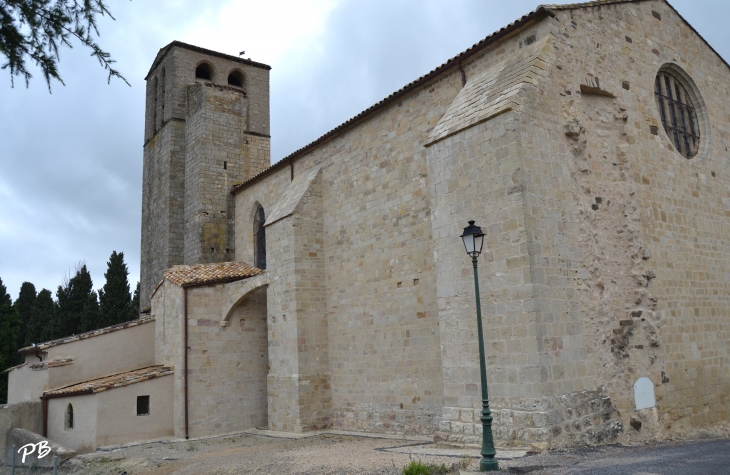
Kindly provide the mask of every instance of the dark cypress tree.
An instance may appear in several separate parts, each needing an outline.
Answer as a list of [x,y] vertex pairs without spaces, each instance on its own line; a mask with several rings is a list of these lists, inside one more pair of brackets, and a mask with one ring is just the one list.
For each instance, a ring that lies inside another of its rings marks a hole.
[[[26,339],[27,330],[31,319],[32,308],[35,303],[36,297],[36,290],[34,285],[29,282],[24,282],[21,287],[18,299],[14,303],[18,316],[20,325],[16,345],[19,348],[23,347]],[[19,354],[16,359],[20,358]]]
[[63,337],[81,333],[81,316],[85,305],[86,305],[93,287],[93,283],[85,264],[81,264],[77,269],[76,275],[58,288],[56,295],[58,305],[57,312],[60,334],[56,337]]
[[53,301],[53,309],[50,315],[50,321],[47,326],[42,329],[40,341],[44,342],[57,339],[63,336],[62,328],[60,318],[60,312],[58,302]]
[[106,282],[103,288],[99,292],[100,312],[102,321],[104,326],[112,325],[127,321],[135,317],[130,318],[131,300],[130,289],[128,281],[128,270],[124,260],[123,252],[119,252],[113,251],[108,262],[108,269],[105,274]]
[[130,315],[131,319],[139,318],[140,306],[140,282],[138,281],[133,295],[131,304]]
[[55,323],[55,305],[53,301],[51,291],[43,288],[38,294],[35,300],[31,313],[31,317],[28,326],[25,340],[22,346],[29,346],[34,343],[36,344],[54,339],[55,335],[54,327]]
[[[20,325],[18,320],[16,308],[12,305],[12,301],[6,289],[0,278],[0,372],[15,365],[16,361],[17,348],[16,346],[18,330]],[[7,373],[2,373],[0,379],[0,403],[5,404],[7,401],[8,379]]]
[[100,320],[99,306],[96,292],[92,291],[89,295],[81,315],[81,332],[84,332],[104,327]]

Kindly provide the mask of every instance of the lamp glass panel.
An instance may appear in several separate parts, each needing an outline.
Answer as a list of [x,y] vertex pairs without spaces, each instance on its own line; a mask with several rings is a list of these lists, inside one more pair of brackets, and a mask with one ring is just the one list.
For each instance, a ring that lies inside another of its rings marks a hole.
[[474,252],[475,247],[474,235],[472,234],[467,234],[462,236],[463,241],[466,249],[467,254],[470,254]]
[[475,242],[474,245],[474,249],[477,254],[480,254],[482,250],[484,235],[476,235],[474,238]]

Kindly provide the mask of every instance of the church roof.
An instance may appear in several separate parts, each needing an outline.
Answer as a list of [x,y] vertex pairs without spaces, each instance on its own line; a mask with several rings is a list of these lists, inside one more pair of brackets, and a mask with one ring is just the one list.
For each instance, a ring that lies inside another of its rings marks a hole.
[[594,1],[574,3],[568,4],[543,4],[538,7],[543,7],[548,9],[557,11],[562,10],[566,10],[589,7],[594,7],[598,6],[618,4],[625,3],[637,3],[648,0],[594,0]]
[[279,161],[270,167],[242,183],[232,187],[230,192],[235,193],[261,178],[305,155],[320,145],[348,130],[388,105],[394,102],[428,82],[445,71],[459,66],[466,59],[480,52],[486,47],[532,21],[551,14],[550,9],[540,5],[537,9],[525,15],[488,36],[468,49],[412,82],[340,125],[329,131],[319,138]]
[[156,365],[102,377],[79,383],[77,383],[52,390],[44,391],[43,397],[58,397],[89,394],[93,394],[120,387],[160,377],[169,375],[174,373],[174,367],[170,366]]
[[26,353],[32,353],[38,351],[43,351],[51,347],[72,342],[90,338],[132,327],[147,323],[154,321],[154,316],[144,316],[137,319],[94,330],[49,341],[22,348],[17,352],[21,354]]
[[178,265],[164,271],[163,275],[165,279],[179,286],[184,286],[236,281],[265,273],[265,271],[244,262],[226,262],[222,263],[189,265]]
[[[326,133],[317,139],[280,160],[273,165],[243,182],[231,187],[231,193],[235,193],[245,188],[252,183],[292,163],[324,143],[357,125],[370,116],[403,97],[449,69],[456,68],[465,60],[518,29],[533,21],[540,20],[548,16],[554,17],[556,12],[584,8],[589,8],[631,3],[640,3],[653,0],[594,0],[594,1],[566,4],[546,4],[540,5],[533,11],[523,16],[488,36],[468,49],[412,82],[350,119]],[[667,0],[660,0],[670,7],[689,28],[730,68],[729,64],[717,52],[679,13]]]
[[271,70],[271,66],[248,59],[233,56],[181,42],[179,41],[173,41],[159,50],[153,63],[145,78],[146,81],[152,72],[161,62],[167,53],[174,47],[178,47],[216,57],[267,70]]

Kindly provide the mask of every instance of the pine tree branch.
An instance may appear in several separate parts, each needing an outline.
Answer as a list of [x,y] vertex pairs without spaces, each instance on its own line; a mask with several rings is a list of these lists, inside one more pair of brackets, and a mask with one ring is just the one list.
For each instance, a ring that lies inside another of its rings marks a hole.
[[119,71],[112,66],[115,62],[109,53],[103,50],[94,39],[92,35],[99,36],[97,21],[98,16],[108,16],[114,20],[103,0],[0,0],[0,53],[8,59],[0,68],[10,70],[11,84],[14,88],[14,76],[23,77],[28,88],[32,76],[26,67],[26,57],[40,68],[50,91],[51,81],[55,79],[64,84],[58,71],[59,51],[62,47],[73,47],[71,42],[74,38],[91,51],[91,56],[96,57],[102,67],[108,71],[108,84],[114,76],[129,84]]

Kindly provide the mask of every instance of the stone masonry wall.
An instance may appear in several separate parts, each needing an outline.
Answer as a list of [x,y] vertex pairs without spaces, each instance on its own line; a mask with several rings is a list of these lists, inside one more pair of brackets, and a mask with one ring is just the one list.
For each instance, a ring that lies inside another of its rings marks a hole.
[[223,284],[192,288],[188,290],[189,354],[189,421],[191,438],[238,431],[267,425],[267,400],[266,378],[269,366],[266,315],[266,289],[256,290],[244,300],[231,317],[231,325],[220,327],[220,310],[222,306]]
[[[270,159],[269,94],[269,69],[241,63],[235,58],[228,59],[173,45],[147,77],[147,84],[143,189],[141,286],[141,308],[149,306],[149,295],[162,277],[162,271],[174,265],[235,260],[235,238],[233,230],[233,201],[226,192],[230,186],[241,182],[268,167]],[[205,99],[199,102],[204,113],[197,118],[206,120],[195,125],[185,124],[189,120],[188,87],[198,91],[197,99],[205,91]],[[195,68],[202,62],[207,62],[214,72],[210,81],[195,79]],[[228,86],[227,77],[234,70],[244,75],[243,87]]]
[[[537,448],[564,446],[597,445],[616,442],[624,431],[624,426],[617,411],[610,398],[606,396],[605,386],[597,389],[575,392],[557,397],[519,398],[498,398],[490,399],[490,406],[494,420],[492,425],[494,438],[502,446],[531,446]],[[445,441],[452,443],[482,444],[481,408],[444,407],[441,428],[434,436],[436,442]]]
[[184,122],[174,121],[169,123],[144,145],[142,215],[142,232],[140,289],[141,309],[150,306],[149,298],[152,291],[162,278],[163,270],[183,262],[183,225],[185,137]]
[[331,399],[325,286],[320,285],[324,278],[324,252],[322,190],[320,174],[313,173],[307,181],[301,183],[301,194],[297,194],[293,213],[271,222],[276,215],[269,207],[270,217],[266,224],[267,242],[267,266],[271,275],[269,294],[274,297],[268,309],[269,339],[271,370],[268,376],[268,396],[269,426],[275,430],[304,431],[328,427]]
[[[324,144],[310,155],[299,159],[294,164],[295,176],[315,166],[322,166],[322,196],[327,307],[327,324],[332,394],[332,426],[349,429],[432,434],[440,419],[442,399],[441,361],[431,242],[428,175],[423,146],[428,133],[460,88],[459,71],[418,90],[401,102],[379,112],[366,123]],[[253,259],[252,210],[260,202],[268,214],[290,181],[290,168],[284,167],[236,194],[237,233],[237,260]],[[269,288],[269,318],[283,319],[275,288],[285,283],[273,281]],[[266,227],[268,249],[280,249],[283,244],[273,240],[275,224]],[[278,273],[273,260],[267,270]]]
[[[728,67],[665,2],[655,1],[561,14],[557,34],[561,39],[558,65],[565,69],[561,82],[549,94],[553,114],[539,122],[566,125],[556,156],[568,167],[573,184],[567,205],[571,208],[573,243],[582,255],[577,262],[586,271],[580,302],[590,316],[592,339],[588,344],[598,380],[606,381],[607,392],[620,410],[625,425],[643,418],[634,408],[632,386],[638,377],[647,376],[654,382],[657,399],[656,420],[632,425],[626,434],[634,440],[690,431],[727,419],[730,406],[730,355],[726,346],[730,338],[727,327],[729,285],[726,270],[730,262],[728,199],[728,157],[730,109],[727,99]],[[702,133],[700,153],[690,161],[676,152],[663,127],[654,97],[654,79],[660,67],[668,63],[676,64],[693,80],[703,100],[698,106]],[[599,79],[602,87],[617,98],[578,93],[579,86]],[[555,136],[560,134],[556,127],[547,132]],[[601,41],[585,41],[590,36]]]
[[267,270],[271,275],[271,281],[267,290],[267,312],[269,359],[270,370],[267,379],[268,415],[269,428],[273,430],[302,432],[302,426],[300,416],[299,396],[297,322],[296,302],[294,298],[295,279],[294,274],[294,244],[291,216],[266,226]]
[[[228,326],[220,326],[221,312],[224,299],[223,284],[188,288],[188,412],[190,438],[238,431],[267,425],[266,378],[269,366],[266,315],[266,289],[260,289],[253,292],[235,309]],[[157,291],[152,301],[156,318],[156,364],[174,365],[174,418],[175,436],[184,437],[184,383],[183,338],[184,289],[166,281]]]
[[[572,426],[573,438],[591,439],[590,433],[603,434],[592,438],[612,442],[622,426],[609,399],[596,396],[598,390],[585,361],[585,351],[581,344],[583,315],[575,312],[569,317],[572,323],[561,321],[557,316],[571,308],[547,294],[558,281],[546,282],[535,254],[536,245],[531,186],[552,188],[548,173],[533,177],[527,175],[532,166],[530,155],[524,150],[523,121],[531,115],[543,84],[550,81],[553,41],[549,23],[544,22],[528,26],[486,51],[465,67],[468,77],[491,80],[474,73],[505,59],[526,56],[523,62],[512,59],[514,71],[510,77],[517,78],[523,65],[534,64],[534,75],[522,87],[511,110],[479,124],[449,125],[454,135],[428,146],[429,171],[432,177],[433,214],[432,222],[437,259],[436,270],[444,381],[443,416],[436,437],[440,440],[477,443],[481,436],[479,368],[473,275],[471,261],[457,236],[472,218],[486,233],[484,251],[479,258],[480,288],[491,407],[495,419],[493,429],[499,443],[542,447],[561,444],[567,437],[558,424],[572,419],[573,415],[557,408],[568,407],[561,398],[576,402],[591,400],[590,410],[580,412],[591,419],[587,427],[584,421]],[[532,60],[534,53],[522,49],[531,44],[543,45],[542,59]],[[542,233],[559,234],[561,229],[541,227]],[[493,86],[509,87],[508,83],[495,82]],[[546,142],[546,137],[536,136],[533,140]]]
[[226,191],[234,184],[245,180],[247,172],[257,172],[264,168],[260,162],[254,167],[245,161],[245,150],[248,146],[248,137],[240,132],[246,129],[247,100],[241,88],[225,86],[214,86],[210,83],[199,83],[188,88],[188,114],[186,123],[185,206],[184,215],[185,228],[184,261],[188,263],[225,262],[233,260],[235,253],[234,243],[228,229],[232,224],[232,218],[229,214],[232,200]]
[[[541,381],[542,402],[531,408],[524,401],[500,398],[501,363],[490,371],[490,393],[494,395],[495,431],[499,439],[555,446],[623,440],[646,440],[679,430],[696,429],[727,418],[727,333],[722,323],[725,313],[724,266],[727,216],[723,209],[727,184],[723,184],[729,115],[719,86],[728,75],[727,68],[667,5],[657,1],[569,10],[543,22],[555,39],[555,57],[549,66],[549,73],[534,89],[526,88],[517,122],[517,151],[522,164],[515,168],[514,185],[524,189],[525,246],[530,258],[522,273],[532,281],[540,374],[527,375],[527,381]],[[699,156],[689,161],[675,152],[660,123],[653,93],[655,72],[666,62],[678,63],[696,82],[705,99],[710,127],[702,133],[705,144]],[[444,407],[443,437],[449,440],[470,440],[470,408],[454,408]],[[655,384],[657,410],[635,411],[632,385],[641,376],[648,376]],[[601,403],[588,403],[590,417],[571,424],[555,423],[581,407],[580,399],[601,393]],[[568,401],[560,415],[548,409],[560,400]],[[490,121],[492,130],[499,126],[498,118]],[[673,39],[683,38],[681,49]],[[468,152],[467,142],[457,144]]]
[[298,376],[299,380],[298,399],[300,425],[303,431],[328,427],[330,423],[331,389],[330,384],[330,366],[328,342],[326,287],[320,284],[325,281],[324,222],[324,212],[322,204],[321,171],[313,180],[295,208],[292,222],[295,244],[294,267],[294,299],[296,303]]
[[183,350],[184,342],[183,338],[184,308],[184,290],[169,281],[165,280],[152,297],[151,302],[152,311],[155,318],[155,364],[172,366],[176,369],[173,375],[174,380],[173,401],[173,416],[174,436],[179,437],[185,437],[184,412],[184,377]]
[[[472,272],[458,237],[467,220],[474,218],[487,234],[479,269],[495,432],[499,441],[540,447],[642,440],[727,419],[730,367],[727,349],[727,232],[729,112],[727,102],[728,68],[665,3],[658,0],[562,10],[513,33],[462,64],[467,80],[532,43],[550,38],[550,57],[541,66],[545,73],[524,86],[513,109],[425,148],[429,134],[461,89],[461,71],[451,70],[293,162],[295,174],[321,166],[328,343],[332,390],[331,420],[334,427],[389,432],[432,433],[436,427],[446,440],[470,442],[478,438],[479,381]],[[652,89],[657,70],[666,63],[676,63],[694,80],[702,97],[703,145],[699,156],[689,161],[675,152],[659,120]],[[290,181],[290,168],[284,167],[236,193],[237,260],[253,259],[252,213],[258,203],[271,210]],[[285,270],[294,263],[273,259],[267,305],[270,323],[302,303],[292,289],[297,280]],[[283,220],[267,227],[267,248],[293,260],[295,243]],[[636,412],[632,385],[642,375],[655,383],[657,411]],[[294,344],[296,325],[269,332],[269,346]],[[275,359],[269,379],[269,408],[272,412],[272,378]]]
[[[563,244],[540,241],[540,262],[547,262],[546,256],[569,257],[567,269],[574,269],[575,277],[563,283],[574,298],[563,301],[587,316],[584,344],[597,381],[605,382],[608,394],[620,412],[628,438],[642,440],[697,429],[728,418],[730,376],[726,346],[729,336],[723,322],[727,320],[727,280],[723,271],[729,263],[726,239],[728,226],[727,191],[728,68],[665,2],[656,1],[562,12],[556,19],[556,85],[542,94],[541,115],[534,115],[534,130],[525,129],[526,137],[562,137],[547,148],[543,139],[532,141],[543,165],[536,169],[532,180],[560,180],[568,172],[572,185],[559,199],[534,189],[543,204],[541,229],[564,228]],[[660,67],[668,63],[679,65],[695,83],[704,100],[699,115],[703,122],[701,154],[689,161],[677,153],[664,131],[654,97],[654,79]],[[657,409],[648,416],[635,410],[632,385],[641,376],[650,377],[656,387]],[[591,85],[609,93],[591,94]]]

